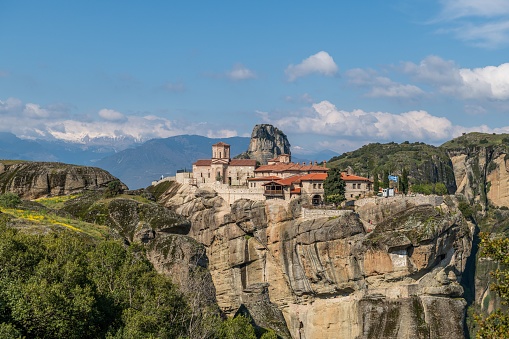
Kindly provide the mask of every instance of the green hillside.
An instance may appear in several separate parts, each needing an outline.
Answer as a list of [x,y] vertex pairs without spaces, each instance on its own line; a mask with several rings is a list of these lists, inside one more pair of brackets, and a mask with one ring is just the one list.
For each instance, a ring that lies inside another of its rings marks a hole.
[[394,175],[401,175],[404,169],[408,170],[410,184],[436,183],[440,182],[444,183],[450,193],[454,192],[456,187],[452,165],[449,157],[444,149],[418,142],[414,143],[404,142],[400,144],[392,142],[386,144],[374,143],[366,145],[354,151],[345,153],[340,156],[330,159],[327,167],[338,167],[342,169],[352,168],[355,174],[367,177],[372,179],[375,172],[380,178],[384,172]]

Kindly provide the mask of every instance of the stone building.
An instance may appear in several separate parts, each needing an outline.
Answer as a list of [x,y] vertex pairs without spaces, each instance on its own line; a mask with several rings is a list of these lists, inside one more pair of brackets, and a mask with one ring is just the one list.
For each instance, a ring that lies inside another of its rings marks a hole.
[[[231,196],[244,196],[251,199],[276,199],[289,200],[297,197],[301,197],[310,204],[319,205],[324,202],[324,192],[323,183],[327,177],[328,168],[324,164],[319,166],[316,162],[304,163],[292,163],[290,154],[282,154],[268,161],[267,165],[256,167],[256,159],[230,159],[230,145],[220,142],[212,146],[212,158],[197,160],[193,165],[193,171],[189,178],[189,182],[198,186],[203,185],[223,185],[224,194],[228,194],[230,200]],[[342,172],[342,178],[345,182],[345,199],[350,200],[370,195],[372,188],[372,182],[366,178]]]
[[372,193],[372,189],[373,185],[371,180],[367,178],[350,174],[346,172],[342,172],[341,175],[342,180],[345,181],[345,198],[348,200],[365,197],[371,193]]
[[256,160],[250,159],[230,159],[230,145],[220,142],[212,145],[212,158],[197,160],[193,165],[193,179],[196,184],[205,183],[213,183],[218,182],[234,186],[243,186],[247,185],[247,179],[253,177],[256,166]]

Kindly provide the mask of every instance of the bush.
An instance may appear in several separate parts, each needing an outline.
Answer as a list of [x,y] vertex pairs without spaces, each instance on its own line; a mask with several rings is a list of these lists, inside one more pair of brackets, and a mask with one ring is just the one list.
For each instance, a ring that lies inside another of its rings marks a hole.
[[250,322],[250,319],[241,315],[231,319],[228,319],[221,324],[218,335],[219,339],[236,339],[240,338],[251,339],[256,339],[255,331],[253,327]]
[[0,195],[0,206],[6,208],[14,208],[18,206],[21,202],[20,198],[17,194],[9,192],[4,194]]
[[121,182],[118,180],[114,180],[110,182],[109,182],[107,186],[106,190],[104,194],[105,197],[112,197],[117,195],[122,194],[123,191]]

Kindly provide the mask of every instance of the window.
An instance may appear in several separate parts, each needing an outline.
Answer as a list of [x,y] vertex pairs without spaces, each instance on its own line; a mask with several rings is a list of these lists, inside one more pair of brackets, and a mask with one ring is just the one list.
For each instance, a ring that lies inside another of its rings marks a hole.
[[316,183],[313,183],[313,189],[316,189]]

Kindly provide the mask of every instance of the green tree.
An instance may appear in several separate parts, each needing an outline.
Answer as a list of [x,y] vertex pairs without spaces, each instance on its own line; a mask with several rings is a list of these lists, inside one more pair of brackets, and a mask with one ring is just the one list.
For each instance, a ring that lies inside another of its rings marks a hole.
[[441,195],[441,196],[449,194],[447,188],[445,184],[441,182],[438,183],[436,183],[434,187],[434,193],[437,195]]
[[373,189],[376,195],[377,194],[378,194],[380,187],[379,179],[378,177],[378,173],[375,171],[373,175]]
[[389,173],[386,169],[383,174],[383,188],[389,188]]
[[15,327],[11,324],[7,323],[0,323],[0,338],[5,339],[21,339],[22,335],[20,331]]
[[264,333],[263,334],[260,339],[278,339],[278,337],[274,330],[270,329]]
[[403,193],[406,194],[408,193],[409,186],[408,177],[408,172],[406,168],[404,168],[402,172],[401,180],[402,190]]
[[[501,267],[490,274],[496,281],[489,287],[499,295],[506,305],[509,301],[509,238],[505,237],[492,238],[488,233],[480,233],[480,255],[485,258],[489,258],[499,263]],[[497,310],[485,318],[476,315],[476,321],[479,327],[477,334],[477,338],[509,338],[509,313],[506,308],[503,310]]]
[[247,339],[256,339],[255,331],[253,327],[250,322],[250,319],[241,315],[228,319],[221,324],[218,335],[218,339],[236,339],[240,338]]
[[18,206],[21,202],[21,201],[20,197],[16,194],[14,193],[8,192],[0,195],[0,206],[6,208],[14,208]]
[[328,172],[327,178],[325,180],[323,184],[324,192],[324,197],[326,202],[333,203],[337,204],[345,200],[345,183],[341,177],[341,170],[338,168],[331,168]]

